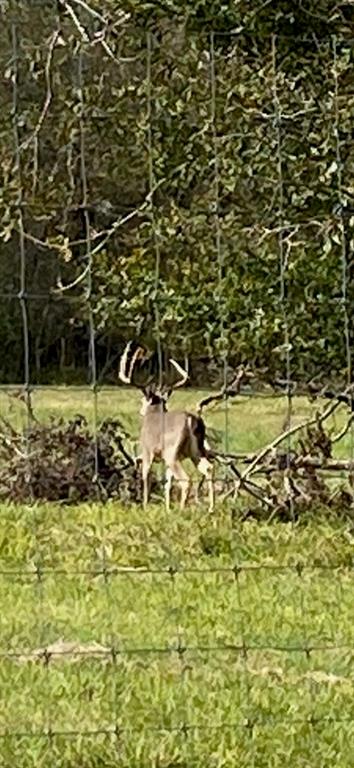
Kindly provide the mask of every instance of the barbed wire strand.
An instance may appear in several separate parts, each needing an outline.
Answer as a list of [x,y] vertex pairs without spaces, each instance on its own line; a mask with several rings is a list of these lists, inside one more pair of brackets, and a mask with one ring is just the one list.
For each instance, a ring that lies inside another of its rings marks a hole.
[[[251,725],[253,730],[256,726],[264,728],[274,728],[278,725],[284,725],[284,717],[267,713],[252,718],[252,722],[245,720],[226,722],[219,724],[210,723],[206,724],[196,723],[189,723],[187,730],[181,726],[155,725],[145,725],[142,732],[160,734],[181,734],[185,731],[206,733],[211,732],[218,732],[230,730],[249,730]],[[50,732],[43,730],[34,729],[30,731],[19,731],[15,733],[6,731],[0,731],[0,739],[44,739],[62,737],[69,739],[77,737],[84,738],[99,736],[112,736],[121,735],[142,734],[141,726],[117,727],[115,722],[109,727],[86,729],[54,729]],[[311,716],[303,718],[289,715],[286,722],[289,729],[293,726],[302,726],[307,725],[313,727],[317,725],[346,724],[354,724],[353,716],[323,716],[315,718]]]
[[[82,384],[57,384],[38,384],[30,383],[30,392],[46,392],[61,393],[65,400],[65,393],[70,392],[80,394],[90,392],[89,386]],[[254,398],[268,399],[275,399],[284,398],[284,391],[274,391],[270,390],[268,384],[261,389],[253,389],[241,390],[237,396],[250,401]],[[0,392],[11,395],[15,393],[18,394],[19,390],[22,386],[22,382],[10,384],[0,384]],[[117,388],[115,385],[106,383],[102,384],[97,383],[97,393],[117,393]],[[308,395],[308,390],[305,384],[302,387],[298,387],[295,396],[299,397]],[[80,405],[83,405],[82,400],[80,400]],[[213,410],[211,406],[210,413]]]
[[[286,574],[311,571],[320,573],[349,571],[349,573],[354,569],[347,562],[335,564],[325,564],[314,562],[304,562],[300,560],[292,563],[283,565],[277,564],[247,564],[243,562],[236,562],[228,566],[199,567],[195,566],[178,566],[174,563],[172,567],[174,571],[181,575],[198,574],[202,575],[219,574],[235,574],[235,569],[239,572],[259,572]],[[59,567],[41,567],[40,572],[41,580],[47,575],[84,576],[95,578],[106,575],[106,577],[129,577],[143,578],[150,574],[170,576],[171,572],[171,564],[167,566],[158,567],[130,566],[107,566],[105,570],[101,567],[91,568],[82,568],[78,567],[74,569]],[[37,567],[33,568],[14,568],[0,569],[0,576],[12,578],[17,577],[37,578]],[[71,514],[70,508],[67,515]]]
[[[291,654],[304,654],[307,658],[310,654],[321,653],[330,653],[338,651],[353,652],[354,648],[354,643],[349,641],[330,643],[321,643],[313,640],[307,644],[300,642],[291,644],[287,642],[244,642],[238,643],[219,644],[215,642],[186,644],[182,647],[179,643],[162,646],[156,645],[115,647],[114,652],[117,658],[128,657],[126,658],[140,657],[173,656],[177,654],[192,654],[207,653],[217,655],[237,655],[241,657],[243,666],[245,655],[261,652],[273,652]],[[0,659],[15,660],[23,663],[40,661],[44,664],[48,665],[60,659],[72,660],[89,658],[112,662],[112,648],[95,648],[53,649],[49,645],[30,651],[26,648],[6,651],[0,651]]]
[[[26,301],[32,300],[40,302],[41,301],[45,302],[49,299],[52,303],[57,305],[63,301],[63,289],[55,289],[50,293],[38,293],[31,291],[26,291]],[[65,295],[65,302],[70,303],[80,303],[82,300],[82,292],[80,287],[80,292]],[[7,291],[7,292],[0,291],[0,299],[10,301],[19,299],[18,292]],[[87,267],[84,271],[69,287],[65,285],[64,289],[75,287],[85,280],[87,276]],[[323,306],[323,299],[312,296],[308,296],[308,302],[315,307],[318,306]],[[338,300],[339,296],[325,298],[328,305],[338,305]],[[116,294],[112,294],[108,292],[104,295],[108,300],[112,300],[116,299]],[[267,229],[266,235],[274,233],[278,235],[278,229]],[[99,298],[100,293],[92,289],[92,297]],[[121,323],[128,326],[129,320],[126,319]],[[285,228],[290,229],[293,225],[287,223]],[[26,231],[24,233],[25,238],[27,238]],[[132,322],[135,317],[132,314]]]

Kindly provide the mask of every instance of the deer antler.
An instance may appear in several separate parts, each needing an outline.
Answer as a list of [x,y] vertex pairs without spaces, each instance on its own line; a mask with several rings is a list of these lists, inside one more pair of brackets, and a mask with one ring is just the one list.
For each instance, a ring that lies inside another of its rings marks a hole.
[[125,383],[130,383],[130,377],[126,373],[127,361],[132,342],[130,340],[126,346],[122,355],[120,359],[120,363],[119,367],[118,376],[121,381]]
[[143,359],[145,353],[144,349],[140,346],[137,347],[132,356],[130,363],[128,373],[127,370],[128,358],[130,350],[132,345],[131,339],[127,344],[121,357],[120,362],[118,375],[120,380],[124,383],[128,384],[132,383],[132,377],[135,365],[138,359]]
[[[125,347],[120,360],[118,375],[121,381],[126,384],[134,384],[133,377],[134,370],[137,360],[143,360],[146,356],[146,350],[141,346],[139,344],[131,355],[131,349],[133,343],[130,339]],[[176,370],[180,377],[180,379],[172,386],[167,389],[168,397],[174,389],[183,386],[189,377],[189,373],[178,364],[175,360],[171,358],[170,362]],[[139,388],[145,389],[150,386],[153,376],[152,376],[144,386]],[[132,356],[128,363],[130,355]]]
[[188,379],[189,377],[189,373],[177,363],[174,359],[170,358],[169,361],[174,367],[181,377],[181,379],[175,383],[171,389],[172,390],[179,387],[184,385]]

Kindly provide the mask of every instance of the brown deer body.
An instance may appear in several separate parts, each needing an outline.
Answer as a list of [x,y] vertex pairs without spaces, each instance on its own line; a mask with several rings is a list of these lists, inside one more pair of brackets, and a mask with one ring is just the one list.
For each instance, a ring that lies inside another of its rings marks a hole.
[[[213,465],[209,459],[210,450],[205,437],[205,426],[202,418],[186,411],[167,411],[167,401],[173,390],[186,382],[188,375],[173,359],[171,362],[182,377],[179,382],[165,391],[149,387],[142,387],[143,397],[141,412],[142,420],[140,438],[143,484],[143,502],[145,508],[148,502],[149,490],[149,475],[153,461],[161,461],[165,464],[166,472],[165,494],[166,508],[170,510],[170,501],[172,481],[175,477],[181,488],[181,510],[185,506],[190,488],[190,478],[181,463],[186,459],[190,459],[201,474],[206,477],[209,489],[209,510],[214,510]],[[132,378],[135,362],[139,355],[138,349],[134,354],[127,374],[127,359],[129,351],[128,344],[121,359],[119,378],[126,383],[132,383]]]

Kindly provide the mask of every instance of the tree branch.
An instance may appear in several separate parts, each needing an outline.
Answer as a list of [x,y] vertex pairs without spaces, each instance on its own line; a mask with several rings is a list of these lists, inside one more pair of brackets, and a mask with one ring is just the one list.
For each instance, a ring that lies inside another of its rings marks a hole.
[[270,443],[261,450],[253,459],[241,476],[241,481],[247,479],[249,475],[253,473],[256,468],[267,455],[282,442],[297,432],[302,430],[316,423],[321,424],[340,406],[342,400],[337,399],[336,401],[331,403],[321,414],[316,413],[316,415],[309,420],[293,426],[279,435]]
[[351,413],[351,414],[345,425],[342,430],[332,437],[331,441],[332,445],[337,442],[338,442],[346,435],[350,428],[354,420],[354,413]]
[[225,384],[219,392],[213,395],[210,395],[200,401],[197,405],[197,414],[200,416],[204,407],[211,403],[226,399],[229,397],[233,397],[239,394],[242,381],[246,378],[253,378],[251,371],[241,366],[237,372],[235,377],[229,384]]
[[38,135],[40,131],[48,111],[52,99],[51,76],[51,68],[54,50],[56,44],[60,35],[60,31],[58,29],[53,32],[50,39],[48,53],[45,68],[46,90],[46,97],[37,123],[30,137],[24,141],[22,143],[19,148],[21,151],[28,148]]

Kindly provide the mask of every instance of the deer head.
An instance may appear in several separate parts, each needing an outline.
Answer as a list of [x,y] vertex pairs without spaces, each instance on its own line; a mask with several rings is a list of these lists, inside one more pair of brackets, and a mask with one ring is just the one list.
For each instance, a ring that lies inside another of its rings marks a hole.
[[136,371],[136,366],[138,362],[146,359],[146,351],[139,345],[131,355],[132,341],[128,341],[120,360],[119,373],[119,377],[122,382],[126,384],[131,384],[140,389],[143,395],[143,399],[140,413],[143,417],[148,409],[155,408],[161,410],[166,410],[168,401],[174,390],[184,385],[188,379],[189,375],[187,371],[180,366],[172,357],[169,361],[179,375],[180,378],[172,384],[167,385],[165,384],[159,385],[153,382],[154,377],[150,377],[148,381],[144,384],[138,384],[134,375]]

